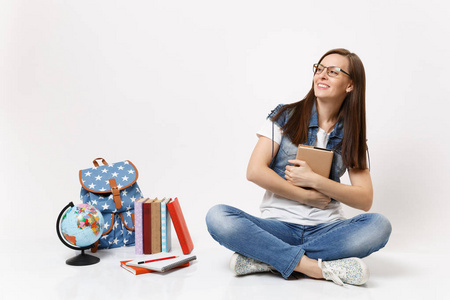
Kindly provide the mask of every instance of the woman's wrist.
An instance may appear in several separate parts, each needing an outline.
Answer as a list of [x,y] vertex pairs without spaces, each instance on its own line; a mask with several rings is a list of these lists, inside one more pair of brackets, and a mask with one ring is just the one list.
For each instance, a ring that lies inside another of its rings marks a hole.
[[309,187],[316,190],[319,190],[321,182],[321,181],[326,178],[316,173],[313,173],[312,177],[311,175],[311,179]]
[[295,186],[299,193],[298,194],[297,201],[302,204],[307,205],[312,197],[312,193],[310,189],[303,188],[301,187]]

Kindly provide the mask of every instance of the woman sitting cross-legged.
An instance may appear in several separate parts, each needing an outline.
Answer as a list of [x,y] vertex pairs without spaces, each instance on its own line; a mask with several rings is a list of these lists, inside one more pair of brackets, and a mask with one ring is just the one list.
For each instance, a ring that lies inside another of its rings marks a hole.
[[[262,217],[255,217],[231,206],[217,205],[211,208],[206,217],[207,227],[212,237],[222,245],[235,252],[229,264],[236,274],[243,275],[258,272],[277,271],[286,279],[295,271],[313,278],[331,280],[339,285],[347,284],[362,285],[369,279],[369,270],[361,259],[384,247],[391,233],[391,225],[387,218],[377,213],[365,213],[346,220],[342,213],[341,203],[366,212],[371,209],[373,198],[372,183],[366,160],[365,75],[363,64],[357,55],[344,49],[335,49],[326,53],[314,66],[313,86],[304,99],[293,104],[277,106],[269,115],[261,130],[257,132],[258,140],[248,164],[247,179],[267,190],[260,206]],[[329,179],[315,173],[306,162],[296,159],[297,148],[301,144],[334,150]],[[340,177],[348,170],[351,185],[340,184]]]

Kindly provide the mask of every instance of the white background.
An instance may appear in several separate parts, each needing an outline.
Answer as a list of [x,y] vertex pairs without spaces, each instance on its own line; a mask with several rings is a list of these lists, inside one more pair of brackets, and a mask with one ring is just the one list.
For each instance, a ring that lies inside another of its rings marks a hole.
[[[256,214],[264,191],[245,180],[247,161],[257,140],[255,133],[268,113],[278,104],[298,101],[305,96],[311,85],[313,64],[329,49],[343,47],[357,53],[365,64],[367,80],[367,128],[375,196],[372,211],[386,215],[392,221],[393,233],[385,251],[432,253],[448,253],[450,220],[447,216],[450,208],[447,190],[449,182],[448,121],[450,78],[448,70],[449,5],[444,1],[199,1],[84,1],[34,1],[2,0],[0,12],[0,114],[1,252],[8,253],[12,248],[22,250],[52,242],[59,251],[70,251],[57,241],[54,227],[57,215],[66,203],[79,200],[78,170],[91,167],[93,158],[104,157],[109,163],[130,159],[141,173],[138,182],[146,197],[179,197],[195,242],[207,236],[204,218],[208,208],[219,203],[227,203]],[[346,208],[349,217],[358,212]]]

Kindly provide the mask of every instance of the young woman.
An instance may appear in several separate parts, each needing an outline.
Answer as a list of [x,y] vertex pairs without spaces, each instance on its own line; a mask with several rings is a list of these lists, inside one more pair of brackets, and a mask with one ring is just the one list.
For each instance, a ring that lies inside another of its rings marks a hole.
[[[212,237],[222,245],[237,253],[232,256],[230,267],[238,275],[277,270],[286,279],[295,271],[313,278],[323,278],[341,285],[345,283],[359,285],[368,281],[369,271],[361,259],[385,246],[391,233],[391,223],[381,214],[362,214],[350,219],[344,219],[341,209],[341,203],[367,212],[371,208],[373,199],[372,183],[366,159],[365,84],[365,71],[361,61],[357,55],[344,49],[335,49],[326,53],[314,67],[313,86],[304,99],[296,103],[277,106],[269,115],[265,124],[257,134],[259,138],[250,159],[247,171],[247,179],[267,190],[260,207],[261,217],[254,217],[236,208],[224,205],[217,205],[210,209],[206,217],[208,229]],[[299,143],[334,150],[334,154],[329,179],[313,172],[306,162],[295,159]],[[340,178],[347,168],[351,185],[340,184]]]

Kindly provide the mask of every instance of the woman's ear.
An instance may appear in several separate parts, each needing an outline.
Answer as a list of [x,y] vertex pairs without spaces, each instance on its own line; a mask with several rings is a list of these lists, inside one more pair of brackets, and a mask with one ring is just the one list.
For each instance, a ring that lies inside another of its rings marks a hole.
[[353,83],[351,80],[350,82],[346,89],[346,92],[349,93],[353,90]]

